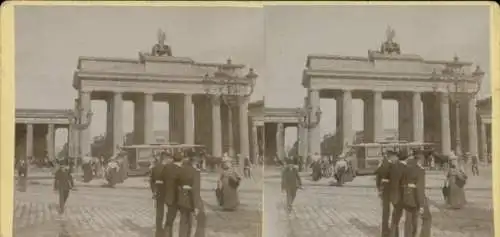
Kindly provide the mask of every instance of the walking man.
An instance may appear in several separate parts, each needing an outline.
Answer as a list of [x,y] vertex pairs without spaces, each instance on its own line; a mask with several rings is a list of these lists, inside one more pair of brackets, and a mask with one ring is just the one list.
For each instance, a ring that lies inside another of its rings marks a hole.
[[292,159],[287,159],[286,161],[287,163],[282,172],[281,183],[282,192],[286,192],[286,202],[287,212],[291,212],[294,199],[295,199],[297,191],[302,185],[301,179],[299,175],[298,168],[295,164],[294,166]]
[[397,161],[397,153],[393,151],[388,151],[384,157],[380,165],[375,172],[376,176],[376,187],[378,191],[379,196],[382,202],[382,224],[381,228],[382,236],[384,237],[389,235],[389,226],[390,206],[391,202],[390,197],[390,184],[389,186],[390,178],[390,174],[391,168],[393,163]]
[[68,199],[70,190],[74,187],[74,184],[72,176],[69,169],[68,162],[66,159],[62,161],[59,167],[55,173],[54,184],[54,191],[58,191],[59,195],[59,214],[63,214],[65,209],[65,205],[67,200]]

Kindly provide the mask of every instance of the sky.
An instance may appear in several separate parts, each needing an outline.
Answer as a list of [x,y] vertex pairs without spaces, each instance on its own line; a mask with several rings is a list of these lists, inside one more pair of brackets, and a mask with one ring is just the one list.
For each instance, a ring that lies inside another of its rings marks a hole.
[[[174,56],[189,57],[196,61],[205,62],[225,63],[229,57],[233,63],[243,64],[253,68],[259,76],[252,100],[262,99],[265,76],[261,73],[265,68],[264,51],[264,18],[262,8],[234,8],[168,7],[84,7],[42,6],[17,6],[15,10],[15,24],[16,108],[63,109],[72,109],[77,92],[72,86],[73,74],[77,66],[78,56],[115,57],[138,59],[139,52],[150,52],[152,47],[157,41],[157,33],[160,28],[166,32],[166,43],[171,46]],[[95,136],[105,133],[106,103],[95,100],[92,105],[94,117],[90,135]],[[168,110],[166,104],[154,103],[155,121],[154,130],[164,130],[168,128]],[[124,132],[132,131],[133,117],[133,103],[124,103]],[[65,142],[65,131],[57,131],[56,142],[59,147]]]
[[[261,99],[265,94],[265,102],[267,107],[301,107],[306,90],[300,85],[307,54],[327,54],[353,56],[367,56],[368,50],[377,50],[385,39],[386,27],[391,26],[396,32],[395,41],[399,43],[403,53],[417,54],[426,59],[451,60],[455,54],[462,59],[480,65],[486,73],[480,96],[490,95],[489,70],[489,12],[487,7],[455,6],[413,6],[359,6],[277,6],[261,8],[139,7],[105,7],[17,6],[15,11],[16,83],[16,108],[72,109],[76,91],[72,86],[73,73],[79,56],[118,57],[137,59],[139,51],[150,51],[157,38],[157,29],[163,29],[175,56],[189,57],[199,62],[224,62],[230,57],[234,63],[242,63],[254,68],[259,75],[252,100]],[[320,126],[322,135],[335,131],[335,100],[321,100],[323,114]],[[94,101],[92,107],[95,115],[91,130],[93,136],[103,134],[105,130],[105,102]],[[397,128],[397,110],[395,101],[384,101],[384,128]],[[154,106],[155,119],[154,130],[168,129],[167,110],[163,104],[157,102]],[[354,101],[353,129],[362,131],[362,102]],[[124,103],[124,132],[132,131],[133,120],[131,103]],[[295,129],[286,129],[286,144],[290,145],[295,139],[296,133]],[[63,143],[66,136],[58,134],[56,143]]]
[[[455,54],[465,61],[469,61],[479,65],[486,73],[480,93],[480,97],[492,94],[488,74],[490,69],[489,52],[489,7],[455,6],[339,6],[275,6],[265,8],[266,65],[266,76],[270,78],[266,90],[266,107],[301,107],[306,91],[301,84],[302,74],[308,54],[325,54],[366,57],[368,50],[378,50],[385,37],[386,27],[391,26],[396,32],[395,41],[399,43],[403,53],[421,55],[424,59],[451,60]],[[320,103],[323,114],[320,125],[322,135],[335,131],[335,100],[322,99]],[[384,121],[384,129],[397,128],[397,103],[393,101],[384,101],[383,107]],[[353,103],[353,130],[363,130],[362,102],[355,99]],[[295,139],[296,130],[292,128],[286,130],[286,144],[291,144]]]

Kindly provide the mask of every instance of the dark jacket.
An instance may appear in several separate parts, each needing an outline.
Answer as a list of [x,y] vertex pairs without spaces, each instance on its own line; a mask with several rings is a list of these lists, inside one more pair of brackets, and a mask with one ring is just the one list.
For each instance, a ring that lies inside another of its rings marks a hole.
[[74,184],[72,176],[69,171],[69,170],[62,168],[57,168],[59,169],[55,172],[54,183],[54,189],[57,190],[69,190],[73,188]]
[[165,190],[157,190],[159,186],[163,186],[164,182],[163,181],[163,170],[165,167],[165,165],[161,164],[155,164],[151,170],[150,175],[150,177],[149,181],[151,190],[153,193],[162,192],[164,193]]
[[165,204],[169,205],[175,205],[177,204],[177,200],[178,190],[177,191],[178,183],[178,178],[180,174],[182,169],[182,165],[179,165],[175,163],[169,163],[164,166],[162,173],[163,182],[165,190]]
[[387,159],[383,159],[381,165],[377,168],[375,172],[376,176],[376,186],[379,191],[383,191],[384,186],[385,187],[388,187],[389,184],[391,167],[392,163]]
[[403,180],[404,190],[403,199],[405,206],[412,207],[423,207],[425,200],[425,170],[417,164],[408,164]]
[[391,166],[389,178],[391,180],[389,181],[391,196],[391,203],[395,205],[400,203],[402,198],[403,190],[403,175],[405,171],[407,166],[405,161],[398,161],[392,165]]
[[177,198],[177,205],[182,208],[191,209],[191,210],[196,208],[200,206],[201,201],[200,190],[200,183],[201,179],[199,170],[196,169],[189,164],[184,164],[181,168],[178,176],[177,183],[178,187]]
[[281,182],[281,186],[284,191],[285,190],[296,189],[302,185],[300,176],[299,175],[298,168],[293,165],[286,165],[282,172]]

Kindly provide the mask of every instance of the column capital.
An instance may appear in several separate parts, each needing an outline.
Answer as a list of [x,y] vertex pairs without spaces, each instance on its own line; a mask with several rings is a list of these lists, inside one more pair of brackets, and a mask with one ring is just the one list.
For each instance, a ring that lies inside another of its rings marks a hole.
[[237,98],[239,106],[240,105],[244,105],[242,104],[248,103],[248,102],[250,98],[249,96],[240,96]]
[[212,104],[212,105],[219,106],[221,102],[221,100],[220,96],[212,95],[209,96],[209,97]]

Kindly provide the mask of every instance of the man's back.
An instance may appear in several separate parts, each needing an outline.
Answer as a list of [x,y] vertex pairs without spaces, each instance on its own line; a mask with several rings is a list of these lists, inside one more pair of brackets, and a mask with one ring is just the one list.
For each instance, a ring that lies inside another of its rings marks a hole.
[[181,165],[174,163],[169,163],[164,166],[162,173],[163,180],[165,189],[165,203],[168,205],[172,205],[176,204],[177,198],[178,179],[179,175],[181,172]]
[[201,183],[200,171],[188,164],[186,164],[181,167],[178,177],[178,186],[183,187],[190,186],[190,195],[178,195],[178,204],[183,207],[190,209],[197,207],[201,201],[200,200],[200,181]]
[[401,201],[402,189],[402,184],[403,186],[402,180],[406,167],[406,162],[404,161],[397,161],[391,166],[390,175],[390,183],[391,197],[391,201],[393,204],[397,204]]

